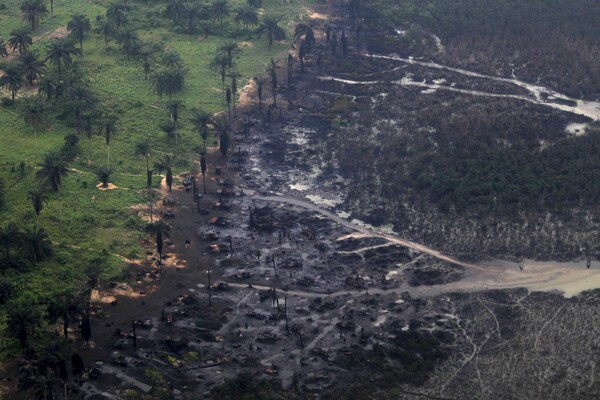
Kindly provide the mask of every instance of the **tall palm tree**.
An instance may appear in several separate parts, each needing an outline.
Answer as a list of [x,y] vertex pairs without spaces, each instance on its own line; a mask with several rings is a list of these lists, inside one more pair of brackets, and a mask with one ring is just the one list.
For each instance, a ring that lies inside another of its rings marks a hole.
[[270,76],[271,80],[272,92],[273,100],[273,104],[276,104],[276,91],[278,83],[277,74],[276,72],[277,68],[276,63],[273,58],[271,60],[268,69]]
[[13,52],[18,51],[20,55],[29,48],[32,44],[32,38],[28,30],[20,28],[22,29],[16,29],[11,31],[9,41],[8,39],[8,44],[10,48]]
[[257,30],[258,38],[265,37],[268,43],[269,48],[271,47],[274,40],[277,41],[285,39],[286,35],[284,29],[278,25],[281,21],[281,17],[277,17],[266,14],[263,18]]
[[198,20],[206,18],[205,17],[206,12],[204,3],[194,2],[185,2],[185,9],[183,15],[187,20],[187,26],[188,32],[192,33],[196,31],[196,25]]
[[230,12],[230,7],[227,0],[214,0],[211,5],[210,11],[211,17],[215,20],[219,20],[221,32],[223,29],[223,19],[229,16],[231,11]]
[[101,183],[102,184],[102,188],[107,188],[110,181],[110,178],[113,172],[111,168],[107,166],[103,166],[96,170],[96,175],[98,179]]
[[45,73],[46,67],[44,62],[38,59],[38,52],[31,52],[27,51],[20,55],[18,59],[21,65],[21,69],[25,78],[28,82],[30,86],[33,86],[33,81],[37,79]]
[[82,126],[82,120],[84,116],[92,116],[96,110],[96,108],[98,101],[93,92],[84,84],[79,82],[68,86],[66,100],[63,104],[65,107],[65,111],[63,115],[73,118],[76,130],[78,134],[81,132]]
[[136,143],[135,150],[135,154],[139,156],[143,156],[145,158],[146,162],[147,182],[147,186],[149,190],[152,185],[152,172],[149,167],[149,160],[151,151],[151,147],[149,142],[145,139]]
[[226,67],[230,69],[234,67],[235,61],[241,55],[241,50],[237,42],[231,41],[227,41],[222,43],[217,47],[216,52],[217,55],[225,55],[228,61]]
[[264,83],[262,79],[259,79],[257,83],[257,96],[259,100],[259,110],[261,113],[262,115],[262,109],[263,91],[263,87]]
[[176,99],[174,100],[170,100],[167,104],[167,109],[170,114],[170,119],[173,124],[174,128],[175,141],[176,145],[178,141],[177,131],[179,114],[181,110],[185,108],[185,106],[181,100]]
[[10,91],[12,101],[14,102],[16,94],[20,88],[24,86],[25,82],[21,68],[20,64],[12,62],[7,65],[4,69],[4,74],[0,78],[0,87]]
[[238,90],[238,80],[241,76],[241,75],[238,71],[232,70],[228,75],[231,79],[231,90],[233,98],[234,116],[235,117],[237,117],[236,106],[236,98]]
[[43,0],[24,0],[20,7],[21,15],[21,20],[30,24],[33,31],[36,28],[42,20],[46,18],[48,14],[47,8]]
[[310,54],[313,46],[315,45],[316,41],[313,28],[309,24],[301,23],[296,26],[295,30],[294,39],[297,40],[304,37],[304,42],[306,45],[306,53]]
[[108,8],[106,12],[107,20],[113,24],[116,28],[120,28],[128,23],[128,12],[130,8],[127,4],[123,3],[112,3]]
[[162,221],[158,221],[155,223],[151,223],[146,226],[146,231],[152,234],[156,234],[156,240],[157,252],[160,259],[162,259],[163,249],[163,238],[166,237],[168,238],[170,236],[168,232],[168,226]]
[[48,118],[46,105],[44,99],[39,94],[34,96],[26,97],[21,104],[21,108],[23,112],[23,118],[26,125],[31,126],[35,136],[38,130],[47,128],[50,123]]
[[259,21],[258,12],[257,14],[256,8],[248,4],[239,7],[235,10],[235,14],[234,21],[239,24],[240,22],[246,32],[252,27],[258,25]]
[[9,222],[5,228],[0,228],[0,246],[2,246],[5,260],[10,262],[11,256],[11,250],[13,249],[17,250],[21,247],[22,243],[22,233],[19,227],[13,222]]
[[162,98],[163,94],[168,94],[169,98],[172,98],[173,94],[183,91],[185,80],[185,70],[178,68],[160,68],[151,75],[151,83],[156,93]]
[[95,22],[94,33],[98,34],[103,40],[106,48],[111,38],[114,34],[116,30],[112,22],[106,18],[100,16],[97,17]]
[[134,53],[139,47],[141,42],[137,33],[132,29],[121,29],[117,35],[116,40],[121,46],[121,48],[126,55],[130,55]]
[[39,82],[38,86],[38,90],[39,94],[43,95],[47,100],[55,99],[61,95],[61,88],[60,79],[54,74],[45,74]]
[[5,39],[0,38],[0,57],[2,57],[3,58],[8,56],[8,50],[6,49],[6,45],[7,45],[4,40]]
[[44,207],[48,202],[49,199],[45,192],[39,187],[31,190],[28,193],[30,199],[36,215],[36,225],[39,226],[39,216]]
[[99,134],[103,135],[107,146],[107,165],[110,166],[110,146],[111,138],[115,136],[118,132],[116,125],[117,121],[116,117],[112,115],[108,115],[103,118],[101,124]]
[[72,18],[67,24],[67,29],[79,42],[80,46],[80,50],[83,54],[83,42],[85,34],[91,30],[91,25],[90,21],[88,17],[82,14],[76,14],[72,16]]
[[23,236],[22,250],[29,260],[34,261],[39,261],[49,257],[52,253],[52,244],[48,237],[48,235],[43,228],[35,226],[29,227],[24,231]]
[[180,55],[180,54],[173,50],[167,50],[164,54],[162,58],[163,63],[164,67],[169,68],[182,68],[184,67],[183,60]]
[[73,61],[72,55],[80,53],[75,47],[72,41],[67,38],[57,38],[52,40],[50,44],[47,47],[47,56],[45,60],[56,66],[57,66],[59,75],[63,74],[62,73],[62,66],[70,66]]
[[212,124],[216,132],[219,136],[219,148],[223,156],[226,156],[228,150],[229,144],[229,135],[228,137],[229,126],[227,118],[221,115],[212,118]]
[[155,169],[160,172],[165,172],[166,183],[170,193],[172,190],[173,178],[173,174],[172,169],[174,165],[174,157],[171,155],[165,155],[162,159],[154,163]]
[[193,111],[193,115],[190,121],[195,129],[200,135],[203,141],[204,146],[205,148],[208,139],[208,135],[210,131],[210,127],[212,122],[211,114],[203,109],[197,109]]
[[62,211],[60,197],[60,188],[63,178],[67,176],[69,172],[66,165],[66,161],[61,153],[57,151],[58,152],[50,152],[45,154],[42,163],[39,164],[40,168],[36,173],[36,180],[47,187],[49,186],[51,190],[58,193],[59,207],[59,220],[62,221]]
[[55,324],[59,321],[61,321],[63,326],[63,334],[64,338],[68,338],[68,331],[70,319],[81,312],[80,302],[76,295],[72,290],[66,289],[64,292],[51,298],[47,307],[47,319],[50,324]]
[[41,319],[39,308],[34,304],[32,300],[27,300],[23,301],[12,301],[7,308],[7,330],[10,335],[17,337],[21,350],[27,349],[30,337],[35,334],[35,328],[39,326]]
[[217,53],[211,62],[209,66],[212,70],[216,72],[220,75],[222,86],[224,90],[224,84],[225,80],[228,70],[233,63],[232,59],[225,54],[221,53]]
[[165,15],[169,18],[176,24],[180,24],[186,14],[188,10],[188,6],[186,0],[173,0],[169,1],[165,10]]

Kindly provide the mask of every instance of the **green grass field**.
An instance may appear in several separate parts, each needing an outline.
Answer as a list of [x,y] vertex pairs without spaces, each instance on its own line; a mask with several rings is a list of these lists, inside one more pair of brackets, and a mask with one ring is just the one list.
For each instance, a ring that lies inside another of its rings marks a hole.
[[[183,59],[188,72],[183,93],[178,96],[186,105],[179,119],[179,141],[177,145],[158,126],[167,119],[166,98],[161,99],[153,93],[139,61],[125,56],[113,41],[107,47],[94,33],[88,33],[83,45],[82,62],[86,76],[97,96],[119,114],[118,133],[111,142],[111,166],[114,171],[111,180],[119,189],[104,191],[96,189],[95,168],[106,164],[107,149],[102,136],[80,139],[81,155],[69,165],[70,171],[61,188],[62,200],[60,204],[56,194],[50,194],[50,201],[42,211],[39,222],[55,244],[55,256],[24,272],[16,273],[8,271],[16,286],[16,296],[32,295],[43,298],[66,287],[75,286],[81,282],[86,261],[102,252],[131,258],[141,253],[139,242],[143,235],[142,224],[130,207],[145,202],[139,191],[145,187],[145,160],[134,155],[134,145],[141,139],[148,139],[153,150],[153,160],[157,160],[160,154],[169,153],[177,156],[175,174],[189,170],[197,156],[197,148],[202,144],[199,135],[193,131],[189,119],[193,109],[200,106],[211,112],[218,112],[226,109],[219,76],[208,67],[218,45],[224,41],[226,37],[177,34],[168,22],[157,28],[138,30],[140,38],[177,51]],[[35,171],[44,153],[57,150],[62,146],[64,136],[75,132],[53,118],[50,130],[36,133],[24,124],[18,105],[0,106],[0,177],[5,183],[6,207],[0,213],[0,227],[10,222],[34,223],[35,215],[27,192],[35,186]],[[283,24],[288,32],[288,38],[269,49],[264,39],[258,40],[252,35],[235,38],[243,50],[237,66],[242,77],[237,86],[241,88],[250,78],[264,74],[266,63],[272,58],[283,58],[291,40],[294,21],[304,19],[312,0],[296,0],[282,4],[279,0],[264,0],[263,12],[284,16]],[[66,25],[72,14],[85,13],[93,23],[97,15],[104,15],[109,1],[56,0],[54,6],[54,14],[43,21],[33,34],[38,40],[32,48],[44,56],[48,40],[45,36]],[[0,3],[0,35],[6,42],[12,30],[23,25],[19,17],[19,1],[10,0]],[[115,256],[106,256],[110,261],[104,273],[107,280],[121,275],[126,264]],[[139,10],[149,10],[156,13],[165,7],[165,2],[131,3]],[[225,32],[234,32],[235,26],[232,20],[226,22]],[[20,170],[20,163],[25,163],[25,171]],[[1,92],[2,97],[9,97],[8,92]],[[59,217],[59,203],[62,214],[62,223]],[[0,308],[0,325],[4,319]]]

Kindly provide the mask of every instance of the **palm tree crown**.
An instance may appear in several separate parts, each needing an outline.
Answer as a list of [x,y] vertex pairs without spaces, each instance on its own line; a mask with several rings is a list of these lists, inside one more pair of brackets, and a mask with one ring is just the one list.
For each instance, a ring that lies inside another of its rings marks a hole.
[[47,55],[46,60],[53,64],[57,66],[60,75],[62,71],[62,66],[68,66],[72,64],[73,60],[72,55],[80,52],[73,45],[72,41],[67,38],[59,38],[54,40],[47,46]]
[[58,191],[64,177],[68,175],[68,171],[64,157],[60,152],[50,152],[45,154],[42,163],[39,164],[40,168],[36,173],[36,180],[42,184],[50,187],[52,191]]
[[227,0],[214,0],[211,6],[210,14],[214,20],[220,20],[220,29],[223,30],[223,19],[230,15],[230,7]]
[[33,81],[37,79],[45,73],[46,67],[44,62],[38,59],[38,52],[29,52],[29,51],[22,54],[18,59],[21,65],[21,71],[31,87],[33,85]]
[[210,113],[202,109],[198,109],[193,111],[193,116],[190,121],[193,125],[195,130],[199,133],[203,141],[205,146],[207,141],[210,130],[210,126],[212,122]]
[[25,82],[21,68],[21,64],[12,62],[8,64],[4,70],[4,74],[0,78],[0,86],[10,91],[12,101],[14,101],[17,91],[23,86]]
[[89,18],[82,14],[75,14],[72,18],[67,25],[67,30],[79,41],[80,47],[80,51],[83,51],[83,42],[85,34],[91,30],[91,26]]
[[237,24],[241,23],[246,31],[250,28],[258,25],[259,20],[257,10],[252,6],[248,4],[236,8],[235,14],[234,20]]
[[21,20],[30,24],[33,31],[39,24],[39,22],[46,18],[48,14],[47,8],[43,0],[26,0],[20,5],[21,16]]
[[32,38],[28,30],[22,29],[15,29],[10,33],[10,37],[8,41],[9,46],[12,51],[18,51],[20,55],[29,48],[32,44]]
[[277,41],[285,39],[286,35],[284,30],[279,25],[280,20],[281,22],[281,17],[274,17],[269,15],[265,15],[262,20],[258,29],[257,32],[259,38],[266,37],[269,47],[271,47],[274,40]]

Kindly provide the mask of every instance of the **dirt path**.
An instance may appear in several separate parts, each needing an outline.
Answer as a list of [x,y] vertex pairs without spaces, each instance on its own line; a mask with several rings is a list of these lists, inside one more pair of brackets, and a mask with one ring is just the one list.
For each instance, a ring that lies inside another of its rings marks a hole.
[[271,202],[277,202],[289,204],[301,207],[318,213],[330,219],[339,224],[356,231],[374,237],[382,238],[390,243],[408,247],[413,249],[430,255],[436,258],[450,263],[468,268],[477,269],[485,271],[495,271],[492,269],[482,267],[457,260],[438,251],[430,248],[424,245],[420,244],[388,234],[380,232],[364,227],[355,224],[340,217],[307,201],[289,197],[279,196],[255,196],[256,199]]

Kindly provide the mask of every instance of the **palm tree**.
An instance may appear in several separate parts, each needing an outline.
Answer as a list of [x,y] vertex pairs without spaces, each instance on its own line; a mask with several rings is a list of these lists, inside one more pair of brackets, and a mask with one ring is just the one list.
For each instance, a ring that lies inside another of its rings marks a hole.
[[264,84],[262,79],[259,79],[257,83],[257,96],[259,100],[259,110],[261,113],[262,115],[262,110],[263,90],[263,86]]
[[180,24],[183,18],[186,14],[188,10],[188,6],[185,0],[170,0],[165,10],[165,15],[169,18],[176,24]]
[[21,20],[30,24],[32,30],[35,30],[36,26],[38,26],[40,21],[41,21],[47,17],[48,11],[46,6],[43,0],[26,0],[20,5],[21,16]]
[[106,12],[107,20],[113,24],[117,29],[127,24],[128,20],[127,14],[130,8],[127,4],[121,3],[112,3],[108,8]]
[[112,174],[112,170],[110,167],[104,166],[105,167],[101,167],[96,171],[96,175],[98,179],[101,183],[102,184],[102,188],[107,188]]
[[257,31],[258,39],[264,36],[267,40],[269,48],[271,47],[274,40],[277,41],[285,39],[286,35],[284,29],[279,26],[279,22],[281,21],[281,17],[274,17],[267,14],[263,18]]
[[184,67],[183,60],[180,55],[180,54],[175,51],[171,50],[167,50],[163,56],[162,60],[163,62],[164,67],[172,69],[173,68],[182,68]]
[[220,134],[219,149],[224,158],[225,157],[226,157],[228,151],[229,143],[229,137],[227,132],[225,132]]
[[227,0],[214,0],[211,5],[210,13],[214,21],[215,20],[220,20],[220,26],[221,32],[223,29],[223,19],[230,15],[230,7]]
[[20,88],[24,86],[25,82],[21,68],[20,64],[12,62],[7,65],[4,70],[4,74],[0,78],[0,87],[10,91],[12,101],[14,102],[16,94]]
[[94,32],[102,37],[104,42],[106,48],[107,47],[111,37],[115,34],[115,28],[112,22],[101,16],[97,16],[95,24]]
[[6,309],[8,314],[6,322],[7,324],[7,332],[11,335],[17,337],[21,349],[24,350],[28,347],[29,339],[31,336],[35,334],[35,328],[38,327],[41,321],[40,309],[34,304],[32,300],[28,299],[26,300],[14,301],[9,304]]
[[230,69],[233,68],[235,63],[235,59],[239,58],[240,54],[241,54],[241,50],[237,42],[231,41],[227,41],[222,43],[217,47],[216,52],[217,55],[226,55],[228,62],[226,67]]
[[174,126],[175,144],[178,141],[177,130],[179,114],[180,111],[186,107],[181,100],[175,99],[177,100],[170,100],[167,104],[167,109],[170,114],[170,119]]
[[0,57],[2,57],[3,58],[8,56],[8,52],[6,48],[6,44],[4,41],[4,39],[0,38]]
[[208,135],[210,131],[210,126],[212,121],[210,113],[202,109],[197,109],[193,111],[193,115],[190,121],[194,127],[194,128],[200,135],[203,141],[205,147],[206,147],[206,143],[208,139]]
[[38,130],[47,128],[50,124],[47,113],[46,105],[44,100],[39,94],[34,96],[26,97],[21,104],[21,108],[23,112],[23,118],[26,125],[31,126],[35,136]]
[[296,26],[295,30],[294,39],[297,40],[304,37],[304,42],[306,45],[306,53],[310,54],[312,49],[316,42],[313,28],[307,24],[301,23]]
[[50,300],[47,306],[47,319],[50,324],[55,324],[62,319],[63,329],[63,334],[64,338],[68,338],[68,330],[70,317],[75,315],[79,309],[75,294],[72,290],[67,289],[64,292],[57,296],[53,296]]
[[162,98],[163,94],[168,94],[170,99],[174,94],[183,91],[185,79],[185,70],[178,68],[161,68],[153,73],[151,76],[151,82],[155,92]]
[[163,249],[163,237],[169,237],[168,231],[168,227],[165,223],[161,221],[157,221],[156,223],[151,223],[146,226],[146,231],[152,234],[152,233],[156,234],[156,240],[157,252],[159,256],[159,259],[162,259]]
[[38,52],[30,52],[28,51],[20,55],[18,59],[21,65],[21,69],[24,75],[30,86],[33,86],[33,81],[37,79],[45,73],[46,67],[44,62],[38,59]]
[[229,69],[233,68],[234,64],[233,59],[229,57],[226,53],[217,52],[215,56],[211,62],[209,66],[210,69],[216,72],[220,75],[221,80],[221,84],[224,92],[224,85],[226,76]]
[[272,92],[273,100],[273,104],[276,104],[276,91],[278,83],[276,69],[277,69],[276,64],[276,62],[272,59],[271,58],[270,64],[268,68],[271,79]]
[[219,148],[223,156],[226,156],[229,145],[229,137],[228,135],[229,127],[227,119],[223,116],[217,116],[212,119],[212,124],[216,132],[219,136]]
[[67,25],[67,29],[79,42],[80,46],[80,50],[83,54],[83,45],[84,35],[91,30],[91,26],[90,21],[88,17],[82,14],[76,14],[72,16],[72,18]]
[[43,208],[48,202],[49,199],[45,192],[39,187],[31,190],[28,193],[28,194],[32,202],[33,207],[36,215],[36,225],[39,226],[39,216]]
[[117,134],[118,132],[116,125],[117,120],[115,116],[111,115],[106,115],[103,119],[101,123],[99,134],[103,135],[107,146],[107,165],[110,166],[110,146],[111,138]]
[[52,253],[52,244],[43,228],[35,226],[27,228],[26,229],[23,234],[22,250],[29,260],[34,261],[39,261],[49,257]]
[[73,63],[72,54],[78,54],[79,52],[75,47],[72,41],[67,38],[56,38],[48,45],[47,50],[47,56],[45,60],[57,66],[59,75],[63,74],[62,73],[62,66],[69,66]]
[[10,48],[13,52],[18,50],[19,54],[21,54],[29,48],[32,44],[32,38],[28,30],[24,29],[16,29],[10,32],[10,37],[8,43]]
[[207,169],[207,164],[204,152],[201,152],[200,164],[201,166],[201,171],[203,178],[203,193],[206,194],[206,182],[205,178]]
[[3,247],[4,257],[6,261],[10,261],[11,257],[11,249],[19,249],[22,244],[22,233],[18,226],[13,222],[9,222],[5,228],[0,228],[0,245]]
[[85,117],[92,116],[95,110],[98,101],[93,92],[84,83],[78,83],[69,86],[67,92],[66,100],[63,104],[65,108],[64,116],[69,116],[73,118],[75,127],[78,134],[81,132],[82,124],[82,118]]
[[188,32],[193,33],[196,29],[196,24],[198,20],[203,18],[206,13],[204,4],[199,2],[184,2],[185,7],[183,15],[187,20],[187,24]]
[[135,154],[139,156],[143,156],[146,160],[147,184],[148,189],[150,189],[152,185],[152,172],[149,167],[149,160],[151,149],[149,142],[146,140],[142,140],[137,142],[135,148]]
[[256,26],[259,22],[258,14],[255,7],[248,4],[236,8],[234,20],[237,24],[241,23],[247,33],[249,28]]
[[236,99],[238,88],[237,84],[237,80],[241,77],[240,73],[234,70],[227,75],[231,78],[231,91],[233,98],[234,117],[237,117],[236,108]]
[[43,95],[47,100],[50,100],[58,97],[61,93],[61,87],[60,82],[57,76],[49,74],[45,74],[39,82],[38,86],[38,90],[39,94]]
[[136,32],[132,29],[121,29],[116,37],[116,41],[120,44],[122,49],[126,55],[130,55],[134,53],[139,47],[141,43],[139,37]]
[[58,193],[59,207],[59,220],[62,221],[62,214],[60,198],[60,188],[63,178],[68,175],[68,171],[65,160],[62,154],[58,152],[50,152],[45,154],[42,163],[39,164],[40,168],[36,173],[36,180],[42,184],[51,188],[51,190]]
[[170,193],[172,191],[173,177],[172,169],[174,164],[174,159],[172,155],[165,155],[162,159],[155,163],[154,166],[157,171],[166,173],[166,183]]

